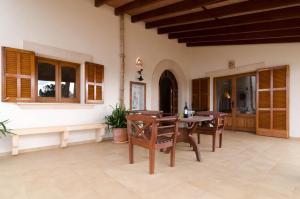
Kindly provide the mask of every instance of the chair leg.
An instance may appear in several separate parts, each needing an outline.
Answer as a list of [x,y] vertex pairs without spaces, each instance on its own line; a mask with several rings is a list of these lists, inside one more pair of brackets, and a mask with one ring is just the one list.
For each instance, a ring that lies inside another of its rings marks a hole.
[[171,150],[170,157],[170,166],[173,167],[175,166],[175,146],[173,146]]
[[132,164],[134,163],[134,155],[133,144],[129,143],[128,147],[129,145],[129,163]]
[[155,149],[149,149],[149,172],[150,174],[154,174],[155,164]]
[[219,136],[219,148],[223,147],[222,146],[222,133],[220,133]]
[[216,138],[216,134],[211,135],[213,136],[212,143],[212,151],[215,152],[215,148]]
[[197,133],[197,139],[199,145],[200,143],[200,133]]

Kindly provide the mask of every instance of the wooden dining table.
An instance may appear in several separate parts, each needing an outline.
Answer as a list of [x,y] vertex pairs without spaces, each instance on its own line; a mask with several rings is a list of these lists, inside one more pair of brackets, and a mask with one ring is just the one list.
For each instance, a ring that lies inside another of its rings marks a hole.
[[199,148],[196,142],[196,141],[192,135],[194,134],[196,130],[198,125],[203,122],[212,120],[215,118],[208,116],[190,116],[192,117],[184,118],[180,118],[179,121],[181,123],[185,126],[184,127],[179,128],[179,134],[177,138],[177,143],[181,142],[188,143],[192,146],[196,156],[197,161],[201,161],[201,157]]

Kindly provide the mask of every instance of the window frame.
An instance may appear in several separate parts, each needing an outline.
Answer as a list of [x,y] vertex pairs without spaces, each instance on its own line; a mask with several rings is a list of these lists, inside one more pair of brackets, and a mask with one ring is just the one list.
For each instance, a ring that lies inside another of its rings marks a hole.
[[[37,102],[46,103],[80,103],[80,64],[71,62],[65,61],[49,58],[44,57],[36,56],[36,79],[35,83],[36,87],[35,91],[36,95]],[[54,65],[55,65],[55,82],[56,88],[55,93],[55,97],[39,97],[38,94],[38,69],[39,71],[38,64],[42,62],[43,63],[48,63]],[[76,97],[74,98],[63,98],[61,94],[61,82],[62,70],[61,70],[63,66],[72,67],[76,69],[76,83],[75,81],[76,89]]]

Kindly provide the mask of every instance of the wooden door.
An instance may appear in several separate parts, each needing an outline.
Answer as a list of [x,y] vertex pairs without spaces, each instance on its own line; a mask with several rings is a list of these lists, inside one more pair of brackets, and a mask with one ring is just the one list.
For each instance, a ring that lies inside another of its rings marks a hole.
[[288,116],[289,112],[289,105],[288,101],[289,93],[289,66],[281,66],[277,67],[260,70],[257,73],[257,88],[258,86],[257,95],[257,104],[258,108],[256,132],[259,136],[260,135],[285,138],[289,138],[289,120]]
[[231,77],[223,77],[221,78],[215,78],[214,81],[214,111],[216,111],[223,112],[228,114],[226,119],[225,122],[225,129],[232,130],[233,130],[233,119],[235,111],[232,109],[234,109],[233,102],[233,78]]
[[167,70],[163,72],[160,78],[159,85],[159,103],[160,111],[162,111],[167,114],[173,114],[178,113],[178,86],[177,81],[175,76],[171,71]]
[[210,79],[208,78],[202,78],[198,79],[193,79],[192,82],[192,109],[196,111],[207,111],[209,110],[210,102],[209,104],[210,90]]
[[256,72],[250,73],[237,75],[227,76],[228,77],[215,78],[214,83],[214,111],[224,112],[228,114],[227,118],[225,122],[225,128],[231,130],[235,130],[251,132],[255,132],[256,128]]
[[251,132],[255,132],[256,130],[256,73],[254,72],[255,73],[250,73],[238,75],[234,76],[234,92],[235,94],[233,95],[234,99],[234,111],[235,111],[233,121],[234,126],[234,130],[237,130]]

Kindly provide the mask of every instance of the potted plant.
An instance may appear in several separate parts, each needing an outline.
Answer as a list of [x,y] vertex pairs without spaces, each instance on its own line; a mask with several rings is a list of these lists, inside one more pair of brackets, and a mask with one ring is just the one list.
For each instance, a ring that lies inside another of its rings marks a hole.
[[109,130],[113,129],[112,130],[113,136],[113,142],[116,143],[125,143],[128,141],[127,130],[127,123],[126,116],[128,113],[128,112],[125,107],[121,106],[117,104],[113,109],[112,114],[105,117],[106,122],[105,122],[108,126]]
[[0,124],[0,138],[4,136],[8,136],[6,135],[11,134],[13,133],[8,129],[7,130],[6,123],[9,121],[7,120],[3,121],[1,121]]

